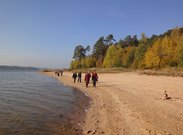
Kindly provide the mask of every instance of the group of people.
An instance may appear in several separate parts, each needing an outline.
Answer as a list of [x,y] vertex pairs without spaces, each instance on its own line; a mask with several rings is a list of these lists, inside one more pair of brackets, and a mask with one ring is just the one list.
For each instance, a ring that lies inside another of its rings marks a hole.
[[[94,88],[95,86],[96,88],[96,83],[98,80],[98,76],[95,70],[94,70],[91,74],[88,70],[85,75],[85,79],[86,87],[88,87],[90,80],[91,77],[92,79]],[[78,76],[78,80],[77,81],[81,83],[82,73],[80,72],[77,74],[75,71],[72,76],[73,80],[74,78],[74,82],[75,84],[76,80]]]
[[58,76],[62,75],[60,76],[62,76],[63,74],[63,70],[58,70],[54,72],[56,73],[55,74]]
[[80,72],[77,74],[75,71],[72,76],[73,80],[74,78],[74,84],[76,81],[77,76],[78,78],[78,80],[77,81],[81,83],[82,73]]

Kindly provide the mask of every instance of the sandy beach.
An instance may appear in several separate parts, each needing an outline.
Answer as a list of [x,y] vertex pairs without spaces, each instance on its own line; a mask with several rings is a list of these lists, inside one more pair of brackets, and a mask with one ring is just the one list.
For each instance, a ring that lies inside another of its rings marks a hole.
[[[84,135],[102,135],[100,134],[109,135],[183,135],[183,78],[179,77],[152,76],[140,75],[134,72],[116,73],[112,73],[98,74],[99,80],[95,89],[90,82],[89,88],[85,88],[84,77],[83,73],[82,79],[82,83],[73,83],[72,74],[71,72],[64,72],[63,76],[58,77],[52,72],[48,72],[47,75],[54,77],[66,85],[71,86],[77,88],[87,94],[92,100],[90,108],[87,111],[85,121],[81,123],[81,127]],[[166,90],[170,99],[164,100],[163,92]]]

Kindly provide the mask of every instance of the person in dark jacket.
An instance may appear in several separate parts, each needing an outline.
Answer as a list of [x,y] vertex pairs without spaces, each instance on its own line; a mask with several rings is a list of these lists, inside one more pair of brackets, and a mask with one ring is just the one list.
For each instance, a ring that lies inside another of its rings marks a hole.
[[76,82],[77,74],[75,71],[72,76],[73,80],[74,78],[74,84]]
[[57,74],[58,77],[60,75],[59,71],[54,72]]
[[60,71],[62,77],[63,74],[63,70]]
[[96,83],[98,80],[98,76],[95,70],[92,72],[92,76],[93,86],[96,87]]
[[57,71],[55,71],[55,75],[57,75]]
[[85,77],[86,86],[87,88],[90,81],[91,75],[89,72],[86,72]]
[[81,82],[82,75],[81,71],[78,73],[78,82],[82,83]]

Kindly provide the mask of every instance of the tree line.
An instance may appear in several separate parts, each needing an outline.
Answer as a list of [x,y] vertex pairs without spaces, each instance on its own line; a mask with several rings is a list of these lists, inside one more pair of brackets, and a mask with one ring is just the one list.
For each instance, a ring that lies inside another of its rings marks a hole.
[[[124,38],[117,41],[114,38],[112,34],[110,34],[106,37],[103,36],[98,39],[93,46],[92,51],[90,46],[85,47],[82,45],[78,45],[75,47],[73,59],[70,64],[70,69],[91,68],[105,68],[122,67],[126,68],[147,69],[158,69],[168,67],[183,67],[183,27],[176,27],[176,28],[169,30],[163,34],[159,35],[153,35],[149,38],[143,32],[139,40],[136,35],[134,36],[129,35]],[[91,51],[91,54],[87,55],[87,51]]]

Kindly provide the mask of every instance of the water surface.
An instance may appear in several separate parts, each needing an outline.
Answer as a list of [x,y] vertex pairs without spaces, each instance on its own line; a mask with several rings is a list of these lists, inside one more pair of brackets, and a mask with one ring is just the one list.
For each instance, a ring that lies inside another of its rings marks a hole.
[[87,99],[84,94],[70,87],[66,87],[58,82],[57,80],[40,74],[35,72],[0,72],[0,135],[54,135],[75,134],[80,131],[75,127],[71,123],[78,122],[77,118],[84,108]]

